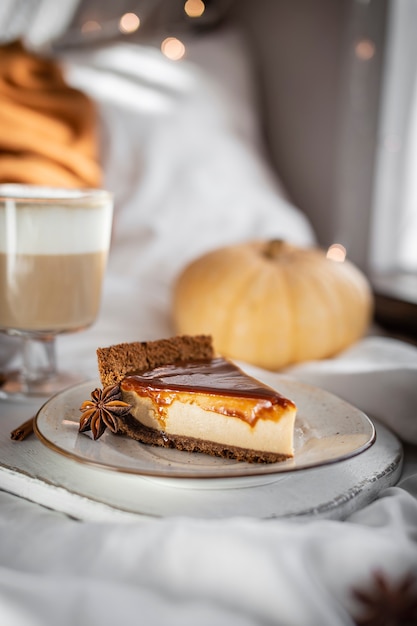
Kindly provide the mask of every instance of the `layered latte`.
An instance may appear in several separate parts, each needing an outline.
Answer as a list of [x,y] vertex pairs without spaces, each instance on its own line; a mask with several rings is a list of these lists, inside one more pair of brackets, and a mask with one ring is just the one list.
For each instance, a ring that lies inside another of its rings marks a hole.
[[[6,189],[13,185],[1,187],[2,196],[0,204],[0,329],[34,332],[59,332],[79,329],[90,325],[96,318],[100,303],[102,279],[105,269],[111,229],[112,213],[112,202],[95,191],[80,202],[80,192],[67,190],[54,200],[54,190],[38,190],[48,197],[27,201],[23,198],[7,197]],[[27,187],[28,192],[36,193],[33,188]]]

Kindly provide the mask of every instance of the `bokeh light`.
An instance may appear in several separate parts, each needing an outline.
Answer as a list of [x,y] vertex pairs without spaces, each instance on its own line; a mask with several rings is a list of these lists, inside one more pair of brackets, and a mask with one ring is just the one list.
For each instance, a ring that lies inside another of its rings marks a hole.
[[336,243],[334,244],[333,244],[329,247],[326,255],[328,259],[338,262],[342,262],[345,261],[346,255],[346,248],[341,244]]
[[175,61],[179,60],[183,58],[185,54],[185,47],[183,43],[178,39],[174,37],[168,37],[162,41],[161,46],[161,50],[164,55],[168,58]]
[[374,42],[368,39],[362,39],[355,44],[355,54],[357,58],[363,61],[369,61],[374,57],[375,53],[375,46]]
[[192,18],[196,18],[201,17],[205,10],[205,3],[201,0],[187,0],[184,5],[184,10],[187,16]]
[[119,30],[123,33],[133,33],[139,28],[140,24],[140,20],[138,16],[134,13],[126,13],[120,18],[119,25]]
[[84,34],[101,31],[101,26],[97,21],[93,20],[89,20],[82,24],[81,28],[81,32]]

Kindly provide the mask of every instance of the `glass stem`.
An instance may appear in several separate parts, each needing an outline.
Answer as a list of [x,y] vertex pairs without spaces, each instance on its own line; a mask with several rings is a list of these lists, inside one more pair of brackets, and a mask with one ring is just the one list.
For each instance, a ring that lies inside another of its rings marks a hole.
[[56,376],[57,372],[56,365],[55,335],[42,335],[38,337],[28,336],[23,336],[23,355],[22,378],[27,391],[30,392],[33,387]]

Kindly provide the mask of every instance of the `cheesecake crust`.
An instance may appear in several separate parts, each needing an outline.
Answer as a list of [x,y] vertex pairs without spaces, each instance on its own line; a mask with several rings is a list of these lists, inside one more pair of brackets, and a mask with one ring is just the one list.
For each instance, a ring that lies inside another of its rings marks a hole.
[[128,374],[148,371],[164,365],[182,362],[205,360],[213,358],[214,352],[211,335],[202,335],[192,336],[184,335],[166,339],[161,339],[156,341],[124,343],[118,344],[105,348],[97,348],[98,370],[103,387],[117,384]]

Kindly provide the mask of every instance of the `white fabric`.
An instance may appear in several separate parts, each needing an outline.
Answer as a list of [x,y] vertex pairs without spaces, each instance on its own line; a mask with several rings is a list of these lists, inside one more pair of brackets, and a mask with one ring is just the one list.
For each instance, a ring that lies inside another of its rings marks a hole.
[[93,329],[78,342],[71,337],[66,342],[75,359],[82,361],[89,371],[96,372],[95,347],[102,342],[158,338],[174,333],[169,316],[170,289],[175,276],[187,262],[199,254],[218,246],[257,237],[281,237],[300,244],[314,242],[314,235],[308,221],[286,198],[263,153],[254,91],[245,50],[237,34],[226,32],[188,43],[188,60],[179,64],[168,60],[155,48],[142,48],[129,44],[119,44],[82,55],[82,66],[74,56],[68,66],[68,75],[75,84],[98,98],[101,104],[103,154],[107,187],[115,193],[116,206],[113,243],[103,301],[103,315]]
[[358,406],[369,415],[382,421],[404,441],[417,444],[417,351],[415,347],[393,339],[372,336],[362,340],[333,359],[301,364],[287,369],[287,373],[303,381],[326,389]]
[[[81,523],[0,491],[0,623],[11,626],[104,626],[116,624],[242,626],[268,624],[287,626],[349,626],[360,610],[351,589],[368,587],[373,571],[382,570],[394,583],[409,571],[417,575],[417,467],[402,484],[385,490],[378,499],[343,522],[319,520],[305,523],[234,518],[222,520],[159,519],[125,523]],[[90,330],[60,339],[59,361],[96,376],[95,347],[115,342],[168,336],[173,331],[169,315],[170,287],[176,273],[192,256],[214,246],[256,236],[282,236],[304,244],[314,239],[307,221],[288,202],[270,174],[261,152],[244,52],[236,39],[218,35],[197,46],[215,49],[221,64],[221,50],[230,55],[221,67],[228,80],[215,80],[213,72],[189,61],[178,66],[163,59],[158,53],[129,46],[117,46],[125,74],[119,68],[101,69],[106,51],[87,55],[90,67],[70,66],[73,82],[94,91],[102,106],[107,184],[116,194],[115,230],[100,319]],[[290,374],[334,390],[395,428],[405,440],[416,441],[415,417],[417,350],[382,338],[368,338],[336,359],[291,368]],[[121,89],[126,82],[137,96],[124,101]],[[117,91],[109,76],[120,77]],[[152,66],[152,76],[143,75]]]

